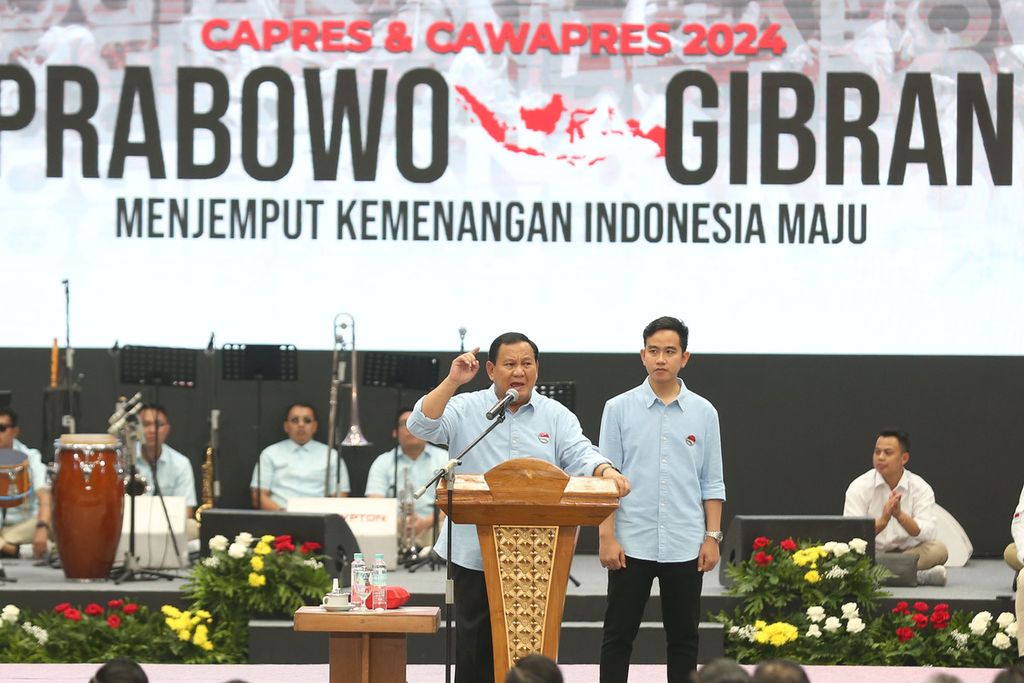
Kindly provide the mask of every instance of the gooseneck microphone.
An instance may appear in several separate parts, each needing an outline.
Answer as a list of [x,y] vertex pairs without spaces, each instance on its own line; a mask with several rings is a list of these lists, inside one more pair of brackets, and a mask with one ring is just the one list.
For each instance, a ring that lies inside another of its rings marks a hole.
[[511,403],[515,402],[519,397],[519,393],[513,388],[509,388],[503,398],[502,398],[486,413],[486,417],[488,420],[492,420],[499,415],[503,414]]

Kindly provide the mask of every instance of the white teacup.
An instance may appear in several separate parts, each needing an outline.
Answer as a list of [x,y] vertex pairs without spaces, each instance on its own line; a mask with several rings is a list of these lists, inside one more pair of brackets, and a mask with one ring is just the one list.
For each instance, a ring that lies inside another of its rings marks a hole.
[[350,598],[349,593],[336,593],[332,592],[325,595],[322,599],[322,606],[326,609],[345,609],[350,607]]

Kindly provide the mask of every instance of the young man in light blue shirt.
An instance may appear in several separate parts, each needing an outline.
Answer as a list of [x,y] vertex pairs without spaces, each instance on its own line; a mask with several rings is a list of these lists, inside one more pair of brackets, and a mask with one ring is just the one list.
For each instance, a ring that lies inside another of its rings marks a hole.
[[200,530],[194,518],[197,501],[194,473],[191,461],[187,456],[168,445],[166,441],[171,431],[171,425],[166,408],[158,404],[147,404],[142,409],[139,416],[143,428],[144,442],[141,446],[141,456],[136,461],[136,471],[146,482],[145,495],[182,496],[185,500],[186,531],[189,539],[198,539]]
[[[408,421],[409,431],[430,442],[447,444],[454,457],[459,454],[490,425],[486,412],[513,387],[519,396],[509,407],[506,419],[467,455],[458,473],[479,474],[513,458],[531,457],[553,462],[572,476],[601,476],[612,479],[623,497],[629,492],[629,483],[595,448],[585,436],[575,415],[560,403],[533,392],[539,372],[539,353],[536,345],[523,334],[512,332],[498,336],[490,345],[486,370],[493,383],[488,389],[456,395],[456,391],[475,377],[481,367],[476,355],[479,347],[453,359],[448,376],[433,390],[417,403]],[[480,546],[474,525],[454,524],[450,548],[446,527],[434,550],[452,562],[456,619],[456,683],[492,683],[494,670],[490,619]]]
[[608,571],[608,596],[600,661],[600,683],[622,683],[627,680],[631,653],[655,576],[658,580],[667,645],[667,676],[670,683],[688,682],[692,671],[696,671],[702,575],[716,566],[720,556],[722,502],[725,498],[718,413],[709,401],[689,390],[677,375],[689,360],[687,327],[679,319],[664,317],[652,321],[643,331],[644,345],[640,355],[649,376],[641,385],[608,401],[603,414],[599,444],[602,453],[628,478],[635,494],[621,501],[619,510],[600,524],[599,560]]

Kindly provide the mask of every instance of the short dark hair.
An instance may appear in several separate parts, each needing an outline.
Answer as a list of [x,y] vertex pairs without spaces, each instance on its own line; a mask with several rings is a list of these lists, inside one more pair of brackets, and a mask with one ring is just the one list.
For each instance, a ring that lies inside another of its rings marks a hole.
[[97,683],[148,683],[148,678],[141,666],[131,659],[123,657],[118,657],[107,662],[99,668],[93,676],[93,680]]
[[529,344],[534,352],[534,361],[539,361],[539,351],[537,345],[524,334],[516,332],[507,332],[496,337],[490,346],[488,353],[488,360],[493,363],[496,363],[499,350],[501,346],[515,344],[525,342]]
[[909,434],[903,430],[895,429],[884,429],[879,432],[877,438],[887,437],[890,438],[896,438],[898,441],[902,452],[910,452],[910,441]]
[[157,403],[146,403],[141,407],[140,413],[143,411],[149,410],[157,412],[162,415],[165,420],[169,423],[169,414],[165,406],[161,404]]
[[537,653],[531,653],[519,660],[506,674],[505,683],[563,683],[564,678],[557,664],[545,655]]
[[745,669],[734,660],[723,657],[719,657],[705,664],[694,676],[695,683],[742,683],[750,680],[750,676]]
[[287,422],[292,409],[297,407],[306,408],[312,411],[314,421],[318,421],[317,412],[314,406],[308,403],[302,402],[292,402],[286,409],[283,421]]
[[784,659],[771,659],[763,661],[757,665],[752,679],[753,683],[809,683],[808,677],[802,666],[795,662]]
[[648,339],[658,331],[667,330],[676,332],[679,336],[681,347],[681,351],[686,351],[688,344],[688,328],[681,319],[668,316],[662,316],[652,321],[644,328],[643,335],[644,344],[646,345]]
[[0,408],[0,416],[7,416],[10,418],[11,426],[14,427],[18,427],[18,417],[16,413],[12,409],[8,408]]

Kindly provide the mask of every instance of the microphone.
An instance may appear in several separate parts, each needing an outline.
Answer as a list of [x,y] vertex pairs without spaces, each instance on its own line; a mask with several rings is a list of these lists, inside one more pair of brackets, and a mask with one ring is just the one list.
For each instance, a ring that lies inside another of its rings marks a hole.
[[210,338],[207,346],[204,353],[208,357],[214,355],[215,351],[215,333],[211,332]]
[[519,392],[512,388],[509,388],[503,398],[498,401],[486,414],[487,420],[492,420],[499,415],[503,414],[511,403],[515,402],[519,397]]
[[459,327],[458,331],[460,339],[460,353],[463,353],[465,351],[464,346],[464,339],[467,332],[466,327],[462,326],[464,327]]

